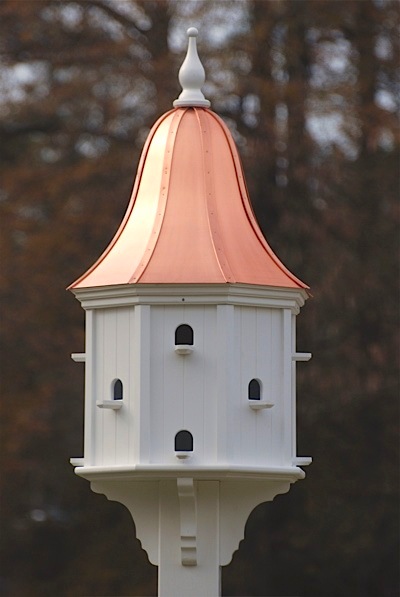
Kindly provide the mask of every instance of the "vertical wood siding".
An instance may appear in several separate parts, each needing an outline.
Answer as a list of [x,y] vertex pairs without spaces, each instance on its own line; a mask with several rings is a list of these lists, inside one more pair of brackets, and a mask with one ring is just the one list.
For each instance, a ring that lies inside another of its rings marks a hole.
[[[121,308],[96,309],[93,313],[93,352],[87,374],[91,379],[92,429],[87,428],[86,446],[94,446],[93,463],[101,465],[148,463],[175,464],[174,439],[177,432],[185,428],[192,433],[195,442],[190,464],[229,464],[255,466],[289,464],[294,450],[295,418],[294,367],[291,360],[294,339],[291,314],[281,309],[224,305],[183,305],[149,306],[143,305]],[[194,330],[193,352],[187,356],[175,353],[175,330],[182,323],[189,324]],[[261,400],[272,402],[274,407],[255,411],[249,407],[248,385],[253,378],[261,382]],[[123,382],[123,405],[120,411],[96,407],[96,401],[112,400],[112,385],[117,378]]]

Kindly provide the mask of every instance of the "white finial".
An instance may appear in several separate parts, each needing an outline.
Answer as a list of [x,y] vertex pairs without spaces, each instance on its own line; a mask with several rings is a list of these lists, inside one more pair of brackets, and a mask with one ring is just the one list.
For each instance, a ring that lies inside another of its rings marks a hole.
[[174,107],[193,106],[209,107],[210,103],[203,95],[201,88],[205,81],[205,72],[197,52],[196,38],[198,34],[198,30],[192,27],[187,30],[187,34],[189,39],[187,55],[179,71],[179,81],[182,88],[182,92],[177,100],[173,102]]

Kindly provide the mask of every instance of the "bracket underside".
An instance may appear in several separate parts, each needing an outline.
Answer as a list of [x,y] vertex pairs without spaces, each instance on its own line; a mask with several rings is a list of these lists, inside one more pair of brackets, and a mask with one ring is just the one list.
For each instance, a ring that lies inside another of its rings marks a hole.
[[148,554],[150,562],[160,567],[171,566],[174,560],[182,568],[194,567],[201,568],[210,564],[210,560],[217,562],[217,566],[225,566],[231,561],[233,553],[244,536],[245,525],[250,513],[258,504],[272,500],[276,495],[287,492],[291,484],[299,478],[302,471],[295,466],[290,467],[290,471],[272,472],[265,478],[234,478],[200,479],[190,474],[181,477],[147,480],[143,478],[136,480],[137,471],[130,471],[125,477],[122,471],[92,472],[89,467],[78,466],[76,470],[91,481],[92,490],[98,493],[103,493],[110,499],[122,503],[129,509],[135,522],[137,537]]

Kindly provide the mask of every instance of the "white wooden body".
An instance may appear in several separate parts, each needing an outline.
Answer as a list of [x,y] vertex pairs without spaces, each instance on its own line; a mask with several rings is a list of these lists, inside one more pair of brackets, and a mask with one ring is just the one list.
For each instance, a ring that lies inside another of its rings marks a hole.
[[[220,295],[210,292],[199,297],[195,287],[173,288],[173,295],[156,286],[146,289],[147,293],[126,292],[126,287],[106,288],[77,293],[86,310],[86,374],[85,443],[84,466],[133,466],[228,467],[252,468],[269,467],[289,467],[296,464],[295,371],[295,318],[302,298],[300,291],[248,287],[219,289]],[[175,349],[175,329],[182,324],[190,324],[194,333],[194,343],[190,354],[179,354]],[[177,459],[174,447],[175,435],[181,430],[188,430],[193,436],[193,450],[183,462]],[[249,399],[248,386],[252,379],[259,380],[262,396],[258,402]],[[113,406],[112,387],[117,378],[123,383],[123,399]]]

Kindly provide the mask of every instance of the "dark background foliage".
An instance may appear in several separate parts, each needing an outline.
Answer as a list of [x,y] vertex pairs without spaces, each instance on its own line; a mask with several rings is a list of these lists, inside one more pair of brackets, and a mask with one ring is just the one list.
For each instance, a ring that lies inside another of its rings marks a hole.
[[199,50],[207,72],[206,94],[229,125],[238,143],[256,216],[272,247],[288,267],[311,285],[313,295],[299,317],[299,349],[315,353],[312,362],[298,367],[299,454],[315,457],[306,479],[270,504],[259,505],[248,520],[245,539],[222,575],[223,595],[330,597],[394,597],[398,595],[398,232],[399,134],[398,126],[399,70],[399,4],[391,0],[160,1],[108,0],[4,0],[0,5],[0,55],[1,365],[1,594],[7,596],[76,596],[156,595],[157,572],[141,549],[130,515],[122,506],[90,492],[89,484],[75,476],[68,457],[82,455],[83,371],[68,355],[83,349],[83,310],[65,288],[96,259],[113,235],[127,205],[140,151],[150,126],[180,93],[176,75],[185,51],[185,30],[190,24],[200,28]]

